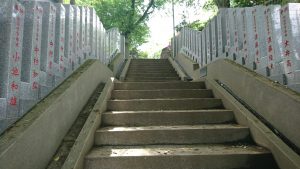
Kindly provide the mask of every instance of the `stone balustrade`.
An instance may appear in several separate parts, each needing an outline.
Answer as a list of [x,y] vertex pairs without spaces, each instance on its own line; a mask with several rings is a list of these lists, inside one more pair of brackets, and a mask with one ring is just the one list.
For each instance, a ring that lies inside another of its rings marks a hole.
[[101,22],[94,9],[88,7],[38,1],[34,1],[0,0],[0,134],[2,132],[25,114],[37,103],[46,96],[57,86],[61,83],[88,59],[98,59],[104,64],[109,64],[112,59],[119,53],[124,54],[124,37],[120,35],[118,29],[105,30]]
[[228,58],[260,74],[289,87],[290,88],[299,92],[300,90],[300,11],[300,3],[290,3],[283,6],[276,5],[264,6],[258,6],[242,8],[228,8],[220,9],[215,17],[210,20],[202,31],[198,31],[188,28],[183,28],[175,38],[175,45],[173,48],[175,52],[175,56],[181,53],[189,57],[200,65],[200,67],[204,67],[208,64],[218,59]]

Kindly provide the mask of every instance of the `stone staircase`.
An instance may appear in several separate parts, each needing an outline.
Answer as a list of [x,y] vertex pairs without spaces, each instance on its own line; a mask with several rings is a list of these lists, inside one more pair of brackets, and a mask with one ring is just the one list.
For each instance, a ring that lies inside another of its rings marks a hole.
[[276,169],[278,168],[270,152],[264,148],[255,145],[251,140],[249,128],[236,124],[233,112],[224,108],[221,100],[214,97],[212,91],[205,88],[205,82],[181,82],[175,71],[167,60],[137,60],[132,60],[125,82],[116,83],[107,107],[107,112],[103,113],[102,118],[102,126],[95,132],[95,146],[85,158],[85,169]]

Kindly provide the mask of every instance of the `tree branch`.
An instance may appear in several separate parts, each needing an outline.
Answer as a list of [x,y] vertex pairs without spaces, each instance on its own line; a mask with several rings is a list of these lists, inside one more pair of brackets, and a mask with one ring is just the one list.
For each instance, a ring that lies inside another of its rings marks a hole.
[[142,16],[134,23],[134,27],[135,27],[140,24],[140,23],[146,19],[146,17],[151,13],[148,13],[151,8],[152,8],[154,4],[154,0],[151,0],[148,5],[146,10],[144,12]]

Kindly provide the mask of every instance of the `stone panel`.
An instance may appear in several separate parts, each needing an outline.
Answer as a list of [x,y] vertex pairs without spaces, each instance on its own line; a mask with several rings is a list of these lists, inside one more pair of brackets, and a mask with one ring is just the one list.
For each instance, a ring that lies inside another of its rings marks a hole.
[[6,119],[18,117],[20,100],[21,72],[22,51],[23,39],[23,31],[25,11],[24,7],[19,3],[15,0],[8,1],[4,0],[0,0],[0,9],[1,13],[0,18],[0,99],[0,119]]
[[25,113],[31,108],[38,102],[38,96],[40,85],[39,77],[40,75],[41,46],[42,21],[43,15],[43,8],[35,1],[25,1],[22,3],[25,8],[24,32],[23,34],[26,35],[23,39],[22,61],[21,84],[20,107],[20,117]]
[[64,55],[65,51],[65,20],[66,22],[65,10],[64,6],[62,4],[56,3],[58,4],[55,4],[57,10],[56,11],[56,17],[55,32],[56,36],[55,37],[55,41],[54,60],[55,66],[55,84],[56,86],[62,82],[64,80],[65,76],[66,65],[65,64],[65,60],[67,60]]

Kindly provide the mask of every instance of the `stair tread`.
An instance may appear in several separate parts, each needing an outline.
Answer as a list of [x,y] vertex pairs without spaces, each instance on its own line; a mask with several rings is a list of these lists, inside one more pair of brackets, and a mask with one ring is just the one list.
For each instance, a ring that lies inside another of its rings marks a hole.
[[91,151],[86,157],[87,158],[111,157],[120,157],[141,156],[175,156],[198,155],[220,155],[243,154],[271,154],[268,150],[262,147],[251,145],[225,145],[217,144],[215,145],[202,144],[198,145],[156,145],[134,146],[114,146],[94,147]]
[[136,101],[161,101],[159,100],[163,101],[167,100],[174,101],[179,101],[183,100],[181,101],[194,100],[214,100],[221,101],[221,99],[215,98],[155,98],[153,99],[119,99],[109,100],[109,102],[124,102],[133,101],[131,102]]
[[210,109],[206,110],[161,110],[157,111],[157,110],[139,111],[109,111],[102,113],[105,114],[129,114],[146,113],[179,113],[177,112],[187,113],[204,112],[217,112],[215,111],[222,112],[232,112],[232,110],[222,109]]
[[[175,83],[180,84],[200,84],[204,83],[204,81],[194,82],[188,82],[181,81],[177,82],[147,82],[145,83],[152,84],[150,83],[159,84],[166,84],[170,83],[175,84],[173,83],[177,84]],[[144,82],[115,82],[115,84],[139,84]]]
[[120,126],[116,127],[115,126],[111,127],[104,127],[97,130],[97,132],[118,132],[123,131],[121,132],[132,131],[151,131],[156,130],[154,131],[165,130],[205,130],[224,129],[248,129],[248,127],[243,126],[236,124],[210,124],[208,125],[181,125],[163,126],[149,126],[135,127],[131,127],[123,126],[125,127]]

